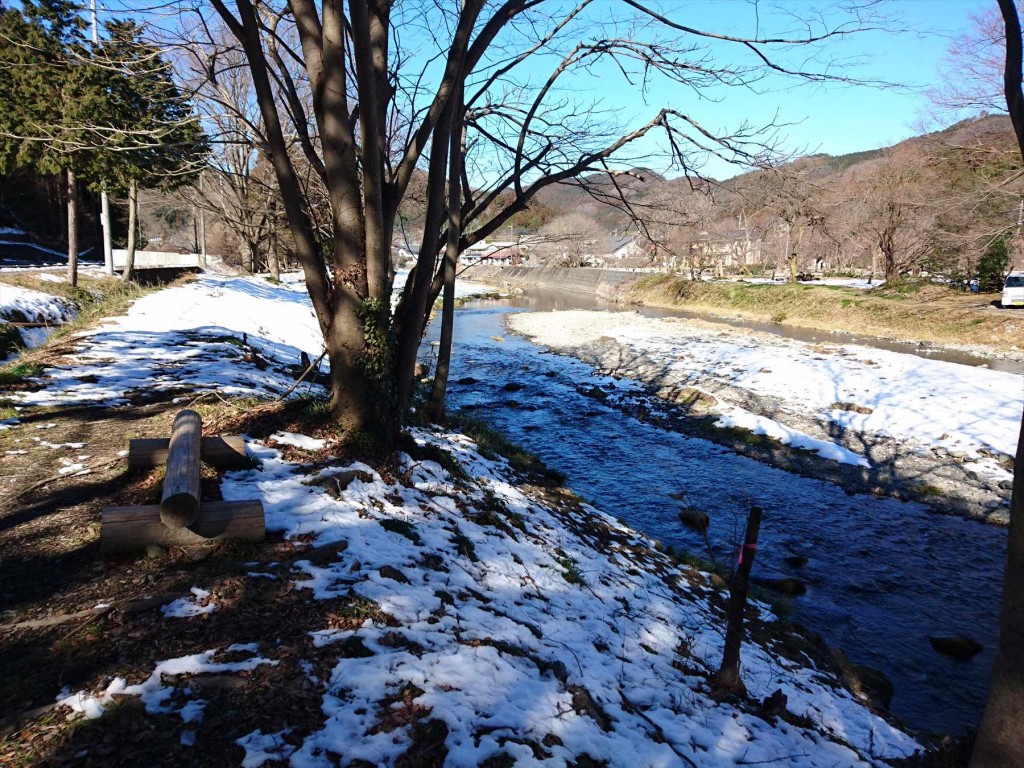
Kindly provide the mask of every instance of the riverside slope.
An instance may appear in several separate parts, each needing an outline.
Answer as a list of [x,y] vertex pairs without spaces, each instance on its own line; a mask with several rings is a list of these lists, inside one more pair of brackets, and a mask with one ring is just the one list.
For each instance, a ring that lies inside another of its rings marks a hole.
[[[763,604],[751,605],[758,640],[744,643],[743,670],[751,701],[716,703],[707,682],[722,655],[722,600],[707,576],[656,551],[652,541],[564,491],[533,487],[501,458],[483,456],[473,441],[460,434],[420,428],[392,467],[370,466],[345,457],[330,430],[306,436],[282,431],[249,439],[248,450],[258,467],[222,478],[224,499],[260,497],[267,511],[267,525],[295,554],[285,561],[272,547],[251,552],[243,573],[229,578],[211,567],[186,598],[166,605],[155,631],[176,639],[174,656],[143,645],[140,656],[122,660],[120,648],[77,689],[50,692],[79,717],[111,724],[69,731],[77,756],[106,744],[140,718],[153,718],[146,740],[125,740],[120,749],[140,749],[149,741],[184,762],[234,738],[235,760],[250,767],[276,759],[293,766],[441,764],[455,766],[501,765],[720,766],[779,763],[795,766],[870,766],[914,752],[918,743],[843,691],[834,675],[802,654],[785,652],[787,633]],[[36,390],[16,393],[26,423],[10,425],[4,440],[25,441],[33,409],[134,408],[157,397],[193,399],[206,392],[272,399],[288,382],[287,372],[315,322],[302,286],[204,277],[195,283],[146,296],[126,314],[77,337],[76,348],[32,383]],[[317,693],[316,715],[273,707],[264,690],[224,718],[226,676],[274,671]],[[276,622],[274,593],[300,613],[299,599],[320,624],[313,628]],[[766,715],[758,703],[778,689],[787,697],[787,712]],[[248,623],[232,621],[250,605],[231,594],[267,599]],[[246,352],[225,339],[246,333]],[[202,685],[211,674],[220,685]]]

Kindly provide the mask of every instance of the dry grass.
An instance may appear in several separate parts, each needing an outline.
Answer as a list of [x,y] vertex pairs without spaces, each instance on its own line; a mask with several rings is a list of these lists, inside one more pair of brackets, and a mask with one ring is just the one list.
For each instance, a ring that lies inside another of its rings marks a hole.
[[639,280],[629,292],[628,298],[643,305],[684,309],[738,317],[758,322],[782,322],[795,326],[904,340],[924,341],[933,343],[983,345],[1002,351],[1018,351],[1024,328],[1024,313],[997,309],[991,304],[999,295],[962,293],[940,286],[914,283],[868,291],[842,287],[795,284],[695,283],[683,278],[660,274]]

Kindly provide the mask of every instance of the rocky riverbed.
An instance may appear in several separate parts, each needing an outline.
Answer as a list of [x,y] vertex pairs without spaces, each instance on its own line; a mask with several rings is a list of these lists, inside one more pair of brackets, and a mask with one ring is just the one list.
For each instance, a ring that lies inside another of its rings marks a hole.
[[560,353],[572,355],[606,374],[641,381],[669,405],[659,417],[672,420],[674,428],[704,437],[781,468],[841,484],[846,490],[922,501],[935,510],[998,524],[1008,523],[1012,456],[1024,393],[1024,376],[851,345],[805,343],[706,321],[643,317],[632,313],[571,311],[509,315],[509,328]]

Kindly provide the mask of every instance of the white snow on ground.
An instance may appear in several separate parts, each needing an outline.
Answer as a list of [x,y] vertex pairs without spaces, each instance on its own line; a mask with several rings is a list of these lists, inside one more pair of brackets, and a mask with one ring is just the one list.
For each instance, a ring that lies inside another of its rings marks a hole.
[[[116,695],[140,697],[148,713],[177,713],[185,723],[194,722],[202,718],[202,711],[206,704],[205,700],[187,697],[183,703],[176,700],[178,691],[173,685],[165,685],[163,677],[172,678],[184,675],[219,674],[251,670],[263,664],[275,665],[279,662],[253,655],[243,661],[225,662],[216,662],[217,650],[208,651],[159,662],[150,676],[142,683],[129,686],[124,678],[115,677],[101,694],[96,696],[80,691],[72,695],[59,697],[57,703],[69,706],[73,711],[82,713],[89,719],[101,718],[105,711],[104,705],[110,704]],[[222,653],[245,653],[256,654],[258,650],[251,645],[233,644]]]
[[[838,286],[861,290],[877,288],[885,284],[885,279],[874,279],[869,282],[867,278],[824,278],[819,280],[799,281],[804,285],[815,285]],[[763,277],[738,277],[729,279],[724,282],[736,282],[756,284],[766,284],[787,285],[788,281],[784,279],[774,279]]]
[[[722,599],[697,573],[654,551],[654,543],[592,507],[555,494],[544,504],[527,495],[505,461],[484,459],[466,436],[415,431],[414,438],[453,454],[463,474],[454,476],[435,461],[401,455],[394,479],[386,480],[365,464],[314,468],[285,460],[279,451],[255,441],[247,446],[260,468],[227,474],[221,486],[224,500],[262,499],[268,530],[318,546],[345,541],[333,560],[317,557],[288,564],[261,563],[261,572],[275,570],[313,600],[339,597],[363,605],[367,618],[357,629],[314,631],[303,669],[328,660],[333,669],[324,679],[310,678],[323,688],[323,726],[308,733],[251,733],[240,741],[252,766],[274,757],[300,768],[334,765],[332,753],[382,766],[392,764],[410,743],[413,725],[401,720],[393,729],[376,728],[381,709],[399,692],[418,689],[411,703],[447,726],[447,767],[473,766],[504,752],[523,766],[566,766],[585,754],[614,766],[728,766],[785,762],[789,766],[868,766],[918,749],[915,740],[866,709],[807,659],[791,661],[749,640],[744,644],[741,674],[754,701],[782,689],[790,711],[811,725],[798,725],[756,714],[755,707],[713,702],[706,682],[720,661],[723,644]],[[83,383],[57,369],[38,398],[61,402],[120,401],[131,388],[169,387],[171,377],[215,387],[228,382],[249,393],[281,381],[242,358],[237,346],[209,338],[246,332],[264,356],[292,354],[316,335],[308,300],[294,289],[253,280],[205,278],[198,283],[143,298],[128,314],[83,337],[73,373],[85,368],[97,380]],[[148,713],[176,714],[186,723],[199,722],[210,703],[197,697],[182,676],[242,672],[276,661],[277,646],[238,643],[158,662],[148,677],[135,685],[117,676],[97,694],[62,695],[59,702],[93,719],[119,696],[139,696]],[[316,482],[349,470],[359,471],[340,494],[331,495]],[[331,654],[340,642],[360,642],[369,654]],[[186,323],[195,337],[172,330],[175,323]],[[170,375],[152,361],[177,364]],[[284,643],[290,654],[303,644]],[[286,734],[290,747],[276,746]]]
[[870,467],[870,463],[865,459],[835,443],[814,438],[784,425],[776,421],[733,406],[718,409],[723,413],[714,425],[725,428],[734,427],[744,429],[758,435],[765,435],[795,448],[801,448],[813,451],[824,458],[856,466]]
[[289,733],[291,729],[285,729],[279,732],[266,734],[259,730],[255,731],[236,741],[245,751],[245,756],[241,764],[242,768],[258,768],[267,762],[284,760],[295,751],[295,747],[284,741],[283,737]]
[[[674,374],[698,388],[702,381],[716,381],[779,400],[783,410],[774,421],[784,424],[786,412],[811,413],[855,432],[884,435],[928,446],[938,446],[976,456],[981,449],[1014,454],[1024,394],[1024,376],[951,363],[855,345],[814,344],[671,318],[659,319],[624,313],[570,311],[550,313],[522,313],[510,316],[510,326],[548,347],[563,348],[588,344],[606,336],[636,352],[650,356]],[[867,413],[838,409],[836,405],[858,406]]]
[[[355,592],[401,623],[398,629],[369,621],[356,631],[326,630],[313,634],[319,648],[357,637],[374,655],[340,660],[326,685],[324,728],[307,736],[289,761],[292,766],[321,766],[326,749],[376,765],[392,764],[406,743],[389,732],[372,733],[378,703],[411,683],[424,692],[414,700],[448,725],[448,766],[473,766],[504,749],[524,765],[563,765],[583,753],[613,765],[681,765],[680,753],[706,767],[797,756],[790,765],[856,765],[865,757],[906,755],[918,747],[913,740],[862,708],[851,696],[834,688],[823,673],[779,658],[757,645],[744,646],[743,676],[751,695],[761,700],[779,688],[788,696],[790,710],[815,722],[815,730],[778,725],[709,699],[704,676],[714,671],[722,652],[721,614],[702,589],[690,587],[648,541],[592,507],[554,509],[525,496],[505,463],[483,459],[467,437],[418,431],[415,439],[452,451],[473,483],[459,483],[436,462],[401,459],[408,484],[387,483],[363,463],[350,466],[373,479],[355,479],[337,500],[312,483],[342,468],[303,473],[274,450],[252,442],[249,451],[262,462],[259,470],[231,473],[222,486],[224,499],[263,498],[269,528],[293,537],[312,534],[319,545],[345,540],[347,546],[334,564],[296,563],[295,584],[321,600]],[[538,759],[524,742],[550,743],[549,734],[559,738],[548,759]],[[588,714],[573,702],[585,688],[603,715]],[[858,753],[820,738],[814,731],[848,742]],[[667,743],[657,744],[652,723],[662,730]],[[680,652],[694,669],[679,671]],[[437,568],[422,567],[434,555]],[[471,508],[460,512],[456,499]]]
[[69,320],[75,315],[74,307],[68,300],[42,292],[0,282],[0,318],[11,318],[14,312],[21,313],[27,322],[60,324]]
[[[43,323],[59,325],[72,319],[76,313],[75,307],[68,300],[45,293],[0,282],[0,326],[7,322],[20,322]],[[41,345],[53,330],[45,327],[36,328],[17,328],[20,339],[19,344],[31,349]]]
[[277,432],[270,436],[270,440],[275,443],[282,445],[286,445],[302,449],[314,451],[320,450],[326,445],[326,441],[299,434],[287,432]]
[[210,599],[212,593],[198,587],[191,587],[192,597],[179,598],[161,607],[162,614],[167,618],[189,618],[210,613],[218,609],[218,604]]
[[[129,392],[142,389],[162,391],[185,390],[209,390],[228,395],[272,396],[286,391],[294,381],[288,366],[298,365],[301,350],[317,358],[322,348],[320,332],[303,285],[275,285],[258,278],[201,277],[196,282],[151,294],[137,301],[124,316],[114,318],[80,335],[84,348],[72,358],[74,366],[47,369],[43,379],[45,389],[20,394],[17,398],[27,405],[116,404],[127,402]],[[263,371],[252,365],[232,365],[255,352],[267,363]],[[248,333],[247,345],[243,343],[242,332]]]

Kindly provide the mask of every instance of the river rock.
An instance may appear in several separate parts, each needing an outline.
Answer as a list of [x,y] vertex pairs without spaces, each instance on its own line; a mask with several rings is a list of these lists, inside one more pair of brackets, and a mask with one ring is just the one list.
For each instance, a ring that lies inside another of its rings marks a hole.
[[948,635],[944,636],[930,636],[929,641],[935,651],[960,660],[968,660],[983,650],[983,646],[977,641],[962,635]]
[[783,558],[783,561],[788,565],[794,568],[802,568],[808,564],[808,557],[803,555],[788,555]]
[[479,379],[469,376],[457,379],[457,384],[462,385],[470,385],[478,383]]
[[706,533],[709,527],[710,520],[707,513],[693,507],[684,507],[679,511],[678,516],[681,523],[685,526],[700,533]]
[[384,565],[377,571],[381,576],[404,584],[410,584],[410,581],[408,577],[398,569],[390,565]]
[[589,388],[581,388],[577,391],[582,395],[600,400],[604,400],[608,398],[608,393],[602,389],[596,386],[593,386]]
[[844,686],[857,698],[880,710],[888,710],[894,694],[894,686],[884,672],[875,668],[850,662],[845,653],[842,649],[832,648],[831,653],[840,671],[840,677]]
[[756,584],[788,596],[798,596],[803,595],[807,592],[806,585],[798,579],[793,578],[767,579],[762,578],[754,580]]
[[513,392],[519,391],[523,389],[523,385],[519,383],[515,382],[507,382],[503,387],[504,391]]

